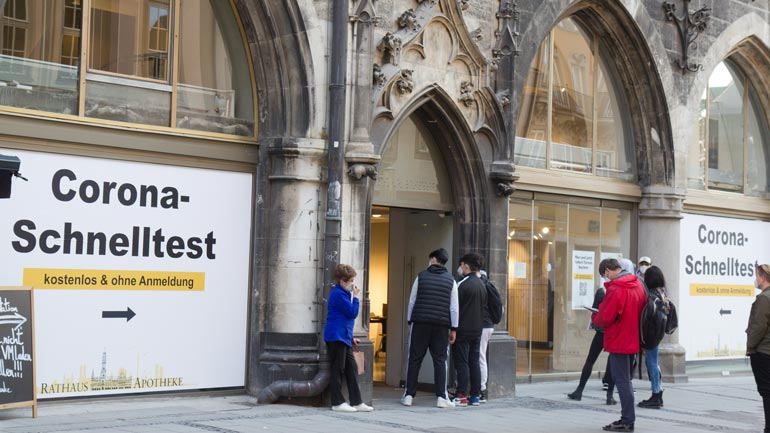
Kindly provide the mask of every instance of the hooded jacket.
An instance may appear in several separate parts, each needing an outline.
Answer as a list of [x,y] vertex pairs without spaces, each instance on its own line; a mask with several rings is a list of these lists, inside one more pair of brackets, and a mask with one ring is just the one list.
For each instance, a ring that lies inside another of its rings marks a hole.
[[641,314],[646,301],[645,291],[638,277],[626,271],[622,271],[617,277],[604,284],[607,292],[599,307],[599,312],[592,315],[592,320],[595,325],[604,328],[604,348],[608,353],[625,354],[634,354],[640,352],[640,330],[639,330]]

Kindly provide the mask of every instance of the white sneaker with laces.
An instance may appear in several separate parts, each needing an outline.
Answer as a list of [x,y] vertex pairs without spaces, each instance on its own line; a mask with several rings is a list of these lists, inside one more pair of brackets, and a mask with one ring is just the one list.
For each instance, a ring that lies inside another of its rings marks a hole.
[[331,407],[332,411],[345,412],[357,412],[357,409],[352,406],[351,406],[346,402],[342,402],[344,403],[334,406]]
[[374,410],[374,408],[364,403],[362,403],[360,404],[352,407],[357,410],[355,411],[362,412],[370,412]]
[[413,397],[409,395],[405,395],[401,400],[401,404],[405,406],[412,406],[413,401]]
[[437,400],[437,407],[440,408],[454,408],[455,404],[451,401],[447,399],[442,397],[438,397]]

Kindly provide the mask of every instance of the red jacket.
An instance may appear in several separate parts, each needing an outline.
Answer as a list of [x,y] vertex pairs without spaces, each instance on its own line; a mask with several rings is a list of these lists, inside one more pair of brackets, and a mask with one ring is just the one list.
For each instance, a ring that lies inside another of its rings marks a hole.
[[604,337],[604,350],[610,353],[625,354],[634,354],[640,352],[640,317],[646,301],[646,295],[643,287],[637,276],[628,273],[604,284],[607,290],[605,298],[599,306],[599,312],[592,315],[593,324],[605,328]]

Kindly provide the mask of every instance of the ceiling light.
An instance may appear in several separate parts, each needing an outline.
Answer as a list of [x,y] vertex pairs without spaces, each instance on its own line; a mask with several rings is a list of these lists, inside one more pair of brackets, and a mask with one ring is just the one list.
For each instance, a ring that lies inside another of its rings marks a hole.
[[549,229],[547,226],[545,227],[543,227],[542,232],[544,234],[548,234],[550,230]]

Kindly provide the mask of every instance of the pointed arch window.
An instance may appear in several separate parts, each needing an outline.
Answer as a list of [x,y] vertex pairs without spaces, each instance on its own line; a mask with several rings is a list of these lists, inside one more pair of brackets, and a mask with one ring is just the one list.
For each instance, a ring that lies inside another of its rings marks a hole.
[[738,67],[728,59],[719,64],[709,78],[708,86],[701,98],[698,141],[690,148],[688,159],[688,184],[689,188],[725,191],[770,199],[770,184],[768,176],[768,154],[767,147],[770,136],[765,114],[760,104],[755,88]]
[[197,134],[255,137],[255,95],[248,55],[232,2],[225,0],[48,0],[42,1],[6,0],[0,23],[0,110],[40,115],[42,111],[93,123],[123,126],[127,123],[153,129],[195,130]]
[[635,177],[634,150],[627,105],[616,78],[614,67],[605,54],[608,50],[594,33],[586,30],[576,18],[567,18],[558,23],[538,49],[527,76],[522,97],[517,124],[515,151],[516,165],[545,169],[552,169],[634,181]]

